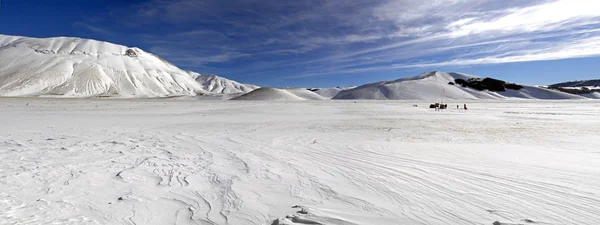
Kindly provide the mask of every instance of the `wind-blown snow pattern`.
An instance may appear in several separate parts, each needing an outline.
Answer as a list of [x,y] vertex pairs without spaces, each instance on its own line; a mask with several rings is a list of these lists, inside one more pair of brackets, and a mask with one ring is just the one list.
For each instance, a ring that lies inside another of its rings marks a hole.
[[303,88],[287,88],[283,89],[271,88],[260,88],[253,91],[238,97],[233,98],[232,100],[256,100],[263,101],[267,100],[276,101],[288,101],[311,100],[324,100],[327,99],[315,93]]
[[94,40],[64,37],[50,38],[34,38],[0,35],[0,96],[34,96],[51,95],[72,97],[108,96],[131,97],[159,97],[189,95],[195,95],[203,92],[201,86],[186,72],[152,54],[139,49]]
[[195,72],[187,71],[196,81],[202,85],[202,88],[208,92],[216,94],[234,94],[247,93],[259,88],[258,86],[254,85],[246,84],[242,84],[235,81],[214,75],[203,75]]
[[600,220],[600,166],[600,114],[597,101],[469,101],[469,110],[452,109],[437,111],[428,108],[428,101],[297,101],[293,102],[219,101],[210,102],[163,99],[140,99],[132,100],[4,98],[0,103],[0,224],[16,224],[205,225],[301,225],[312,224],[345,225],[597,225]]
[[450,85],[449,82],[453,82],[458,79],[480,78],[475,76],[461,73],[449,73],[436,71],[422,74],[413,77],[403,78],[392,81],[384,81],[367,84],[348,90],[342,91],[333,98],[336,99],[372,99],[383,100],[387,99],[406,100],[439,100],[443,98],[448,99],[500,99],[513,98],[536,99],[582,99],[583,97],[558,91],[538,87],[523,85],[524,87],[520,90],[508,90],[501,92],[481,91],[458,85]]

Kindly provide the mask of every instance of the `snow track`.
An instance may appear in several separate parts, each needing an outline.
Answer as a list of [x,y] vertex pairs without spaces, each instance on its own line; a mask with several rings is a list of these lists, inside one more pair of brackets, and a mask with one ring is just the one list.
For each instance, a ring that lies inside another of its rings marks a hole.
[[132,100],[41,99],[5,99],[0,100],[0,115],[3,125],[0,129],[0,224],[345,224],[596,224],[600,221],[599,152],[600,115],[597,101],[498,101],[469,103],[469,111],[453,110],[438,112],[422,107],[411,107],[415,102],[363,101],[315,101],[295,102]]

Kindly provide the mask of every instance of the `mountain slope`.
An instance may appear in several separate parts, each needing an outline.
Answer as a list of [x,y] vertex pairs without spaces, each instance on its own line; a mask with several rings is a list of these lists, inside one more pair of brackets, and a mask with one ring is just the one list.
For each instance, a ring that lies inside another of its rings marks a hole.
[[211,93],[220,94],[232,94],[247,93],[259,88],[258,86],[254,85],[246,84],[242,84],[235,81],[214,75],[204,75],[189,71],[187,72],[202,86],[203,90],[207,91]]
[[495,92],[485,90],[481,91],[471,88],[462,86],[457,84],[451,86],[449,83],[454,83],[456,79],[468,80],[473,79],[481,80],[482,78],[466,74],[439,72],[435,71],[392,81],[384,81],[367,84],[348,90],[342,91],[333,99],[379,99],[383,100],[388,99],[425,100],[439,100],[443,97],[447,99],[494,99],[515,98],[538,99],[580,99],[584,97],[547,89],[530,86],[524,86],[519,90],[510,90]]
[[191,95],[204,92],[199,84],[184,71],[156,56],[139,49],[93,40],[63,37],[51,38],[31,38],[14,36],[0,35],[0,96],[28,96],[55,95],[73,97],[106,96],[133,97],[157,97]]

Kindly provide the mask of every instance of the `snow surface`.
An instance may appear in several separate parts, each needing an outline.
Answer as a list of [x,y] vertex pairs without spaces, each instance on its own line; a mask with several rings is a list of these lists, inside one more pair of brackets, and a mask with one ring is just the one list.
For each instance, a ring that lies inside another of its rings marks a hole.
[[315,93],[303,88],[287,88],[283,89],[273,88],[260,88],[251,92],[238,97],[232,98],[232,100],[258,100],[265,101],[263,100],[276,101],[288,101],[311,100],[324,100],[325,98]]
[[199,84],[186,72],[156,56],[139,49],[98,41],[86,39],[61,37],[55,38],[34,38],[0,35],[0,91],[0,96],[33,96],[50,95],[70,97],[108,96],[129,97],[159,97],[189,95],[194,95],[204,92]]
[[242,101],[190,101],[159,99],[49,99],[3,98],[0,105],[0,224],[361,224],[426,224],[430,225],[465,224],[493,224],[496,220],[502,224],[598,224],[600,200],[600,138],[600,103],[596,101],[469,101],[469,110],[450,110],[436,112],[427,108],[429,102],[400,101],[328,101],[266,102]]
[[254,85],[246,84],[242,84],[235,81],[214,75],[202,75],[198,73],[189,71],[188,72],[197,82],[201,84],[203,89],[211,93],[220,94],[238,94],[243,93],[241,94],[247,93],[259,88],[258,86]]
[[403,78],[392,81],[383,81],[363,85],[353,89],[342,91],[333,99],[368,99],[383,100],[388,99],[411,100],[441,100],[442,98],[449,99],[501,99],[512,98],[535,99],[582,99],[583,97],[558,91],[538,87],[523,85],[525,87],[518,91],[510,89],[504,92],[479,91],[474,89],[462,87],[461,85],[449,85],[448,83],[460,79],[478,78],[478,77],[466,74],[439,72],[436,71],[422,74],[413,77]]

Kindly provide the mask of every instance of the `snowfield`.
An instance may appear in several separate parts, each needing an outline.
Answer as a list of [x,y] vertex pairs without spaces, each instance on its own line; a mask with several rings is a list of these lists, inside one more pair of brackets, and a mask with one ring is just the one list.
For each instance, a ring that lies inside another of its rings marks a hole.
[[469,111],[456,110],[454,106],[464,102],[448,102],[450,110],[439,112],[426,108],[430,102],[389,101],[286,101],[268,102],[246,101],[203,101],[156,99],[55,99],[1,98],[0,107],[0,224],[361,224],[598,224],[600,220],[600,102],[592,100],[564,101],[467,101]]

